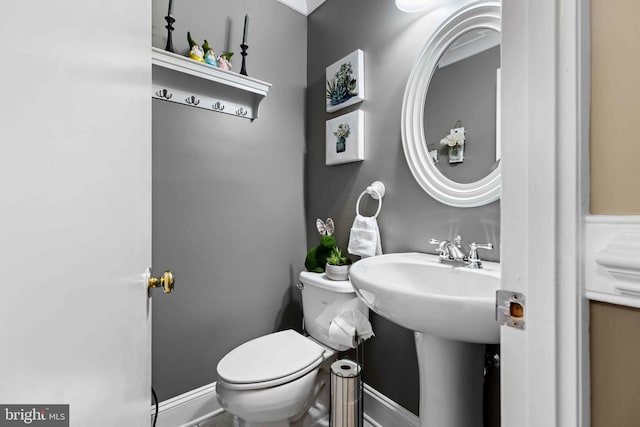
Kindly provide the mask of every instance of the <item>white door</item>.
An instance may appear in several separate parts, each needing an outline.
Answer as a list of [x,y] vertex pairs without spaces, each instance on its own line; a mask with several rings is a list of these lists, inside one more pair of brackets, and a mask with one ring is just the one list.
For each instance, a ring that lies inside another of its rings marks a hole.
[[[0,267],[0,405],[21,404],[27,410],[36,405],[69,404],[70,426],[148,426],[150,421],[150,334],[151,304],[147,297],[144,274],[151,261],[151,128],[150,1],[115,0],[87,1],[4,0],[0,8],[2,20],[0,27],[1,62],[0,67]],[[0,411],[0,425],[4,422],[5,411]]]
[[588,364],[586,307],[582,289],[583,220],[588,199],[588,172],[587,167],[589,106],[588,2],[577,0],[556,0],[544,2],[503,2],[502,71],[502,135],[503,183],[501,200],[503,288],[525,294],[525,331],[502,326],[501,336],[502,426],[567,427],[588,426]]

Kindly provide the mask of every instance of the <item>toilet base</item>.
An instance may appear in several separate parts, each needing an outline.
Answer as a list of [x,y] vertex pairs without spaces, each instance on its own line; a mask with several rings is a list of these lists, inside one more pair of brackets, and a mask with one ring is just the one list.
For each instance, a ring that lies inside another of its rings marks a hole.
[[324,348],[323,360],[316,370],[312,371],[293,381],[272,387],[239,389],[220,381],[216,384],[216,397],[222,408],[228,413],[234,416],[234,427],[329,427],[330,397],[330,366],[337,359],[338,355],[336,351],[328,348],[311,337],[305,337]]
[[324,366],[319,371],[316,378],[316,384],[308,402],[303,408],[302,413],[296,415],[286,420],[281,421],[261,422],[244,420],[234,415],[233,427],[329,427],[330,397],[330,389],[329,385],[330,379],[330,374]]

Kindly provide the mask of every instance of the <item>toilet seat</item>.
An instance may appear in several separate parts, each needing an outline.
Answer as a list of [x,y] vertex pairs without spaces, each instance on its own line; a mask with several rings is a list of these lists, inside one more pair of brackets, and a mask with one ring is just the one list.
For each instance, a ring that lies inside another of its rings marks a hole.
[[221,359],[217,367],[218,381],[228,388],[234,390],[254,390],[272,387],[287,383],[303,376],[317,368],[323,362],[326,349],[320,345],[292,330],[287,330],[259,337],[245,343],[234,349]]

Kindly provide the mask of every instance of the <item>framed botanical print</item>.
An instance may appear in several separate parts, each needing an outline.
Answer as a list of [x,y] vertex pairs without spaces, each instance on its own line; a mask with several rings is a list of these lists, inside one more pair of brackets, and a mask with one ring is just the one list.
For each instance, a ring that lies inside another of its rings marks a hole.
[[365,99],[364,92],[364,54],[362,50],[358,49],[326,68],[326,112],[333,112],[346,107],[360,102]]
[[364,160],[364,112],[359,110],[326,121],[326,165],[332,165],[360,161]]

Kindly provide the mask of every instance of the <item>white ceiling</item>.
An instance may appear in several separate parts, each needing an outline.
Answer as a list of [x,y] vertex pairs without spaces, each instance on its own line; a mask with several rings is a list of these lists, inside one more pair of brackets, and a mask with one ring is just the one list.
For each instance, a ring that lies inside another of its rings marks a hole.
[[325,0],[278,0],[278,1],[291,8],[306,16],[310,14],[317,8],[325,2]]

